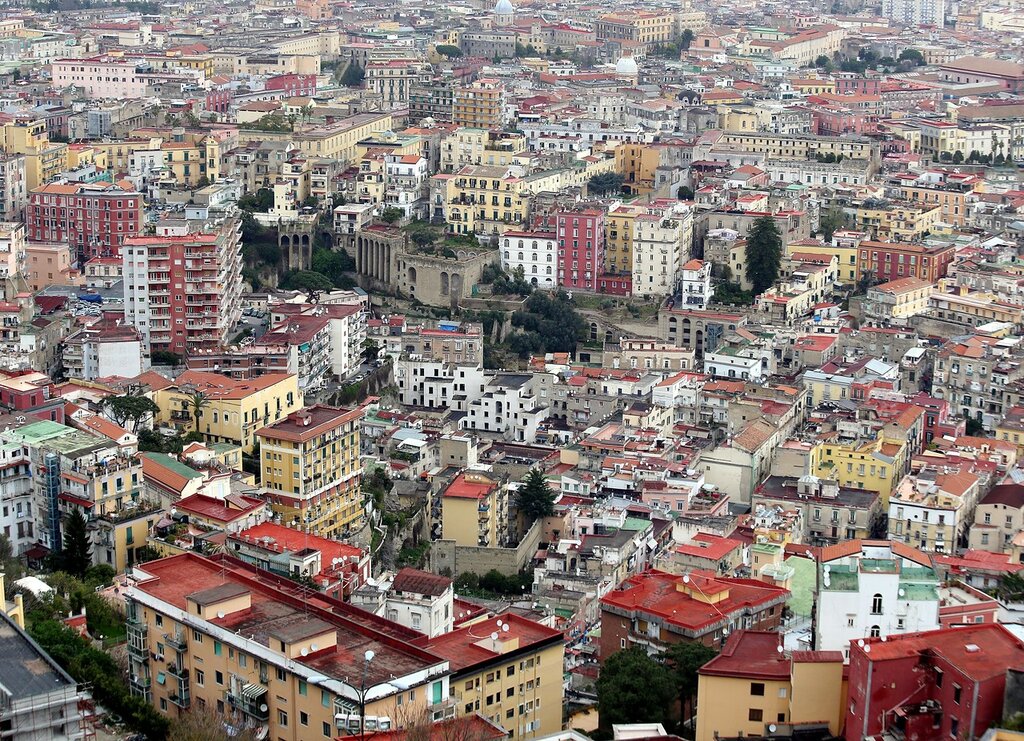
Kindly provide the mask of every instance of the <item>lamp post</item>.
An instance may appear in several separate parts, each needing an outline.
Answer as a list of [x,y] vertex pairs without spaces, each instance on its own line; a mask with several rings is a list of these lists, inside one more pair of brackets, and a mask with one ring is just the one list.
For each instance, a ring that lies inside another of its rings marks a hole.
[[360,741],[364,741],[365,737],[366,684],[368,668],[375,655],[372,650],[367,650],[364,654],[364,664],[361,681],[360,690]]

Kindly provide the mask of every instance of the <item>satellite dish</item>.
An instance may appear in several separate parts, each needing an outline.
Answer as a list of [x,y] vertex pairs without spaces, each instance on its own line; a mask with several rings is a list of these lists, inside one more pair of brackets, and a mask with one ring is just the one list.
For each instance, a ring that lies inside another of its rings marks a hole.
[[301,656],[306,657],[309,653],[309,649],[304,647],[300,650],[300,652]]
[[219,619],[223,619],[225,617],[225,613],[222,611],[218,611],[217,616]]
[[871,647],[870,645],[865,645],[864,648],[864,652],[866,653],[870,653]]
[[904,589],[902,588],[901,587],[898,591],[898,595],[901,597],[904,597],[905,595],[906,594]]
[[683,582],[687,584],[691,581],[690,580],[689,574],[684,574],[683,578]]
[[502,626],[503,633],[504,632],[509,632],[510,628],[510,627],[506,622],[506,624]]
[[769,724],[768,727],[769,732],[773,733],[777,730],[777,726],[774,724]]
[[882,642],[886,642],[887,640],[887,636],[883,635],[879,638]]
[[492,632],[490,635],[491,640],[494,641],[498,638],[498,633],[496,632]]
[[864,639],[859,639],[858,642],[857,641],[859,647],[864,647],[865,643]]
[[502,625],[502,620],[500,619],[499,618],[496,622],[497,627],[499,627],[499,629]]
[[780,656],[784,651],[784,649],[782,645],[778,645],[776,648],[778,654],[779,652]]
[[310,650],[314,652],[318,650],[318,644],[314,643],[313,642],[310,646]]
[[265,712],[268,710],[268,706],[265,704],[261,704],[260,707],[261,712]]

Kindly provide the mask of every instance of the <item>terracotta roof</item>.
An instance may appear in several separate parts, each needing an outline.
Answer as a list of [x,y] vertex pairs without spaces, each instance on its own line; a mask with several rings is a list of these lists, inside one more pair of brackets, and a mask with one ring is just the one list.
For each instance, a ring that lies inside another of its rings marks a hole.
[[391,588],[397,592],[409,592],[429,596],[440,596],[452,586],[452,579],[409,567],[404,567],[396,574]]

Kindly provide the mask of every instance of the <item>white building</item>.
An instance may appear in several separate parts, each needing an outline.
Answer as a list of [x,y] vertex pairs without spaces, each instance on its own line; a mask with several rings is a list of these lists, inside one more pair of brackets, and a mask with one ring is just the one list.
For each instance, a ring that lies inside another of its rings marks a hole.
[[384,205],[401,210],[404,218],[413,219],[425,216],[429,185],[429,168],[427,160],[419,155],[399,155],[387,154],[385,158],[385,182]]
[[549,415],[551,392],[555,377],[547,373],[497,373],[489,379],[482,394],[468,401],[462,410],[457,398],[455,408],[468,413],[460,422],[461,428],[486,433],[494,433],[514,441],[531,443],[535,441],[539,426]]
[[707,379],[703,374],[690,371],[680,371],[659,382],[652,391],[652,403],[657,406],[673,409],[674,421],[691,424],[698,424],[703,389]]
[[30,456],[28,447],[20,442],[13,440],[0,445],[0,468],[5,473],[0,479],[0,532],[10,541],[12,554],[19,555],[36,543],[39,538],[34,526],[32,479],[30,471]]
[[679,203],[665,208],[655,207],[635,218],[632,251],[632,291],[634,296],[652,297],[670,295],[674,290],[681,267],[689,255],[692,239],[692,213],[685,204]]
[[759,382],[763,380],[773,372],[773,349],[744,341],[730,341],[728,337],[726,342],[713,352],[704,353],[704,370],[706,374],[726,379]]
[[16,275],[25,275],[26,249],[26,232],[24,223],[14,222],[0,222],[0,278],[12,277]]
[[681,295],[680,308],[702,310],[706,309],[711,300],[713,293],[711,286],[711,263],[693,258],[682,266],[680,278],[680,291]]
[[501,259],[502,267],[508,274],[521,267],[525,279],[538,288],[555,288],[557,284],[557,235],[552,232],[526,232],[510,231],[503,234],[501,240]]
[[897,635],[939,628],[939,578],[931,566],[930,558],[922,552],[898,542],[851,540],[824,549],[817,566],[818,599],[816,603],[814,649],[842,651],[848,661],[850,642],[867,637]]
[[116,312],[104,312],[100,318],[69,336],[64,343],[63,363],[66,375],[70,378],[89,380],[110,376],[135,377],[149,369],[148,349],[139,330],[124,320],[124,315]]
[[927,25],[942,28],[945,20],[945,0],[882,0],[882,15],[900,25],[907,26],[918,26]]

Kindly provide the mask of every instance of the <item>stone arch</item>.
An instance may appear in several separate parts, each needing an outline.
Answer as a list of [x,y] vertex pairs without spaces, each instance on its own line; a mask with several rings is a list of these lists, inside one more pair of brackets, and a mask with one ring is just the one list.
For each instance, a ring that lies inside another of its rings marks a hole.
[[409,293],[414,293],[417,279],[417,272],[415,267],[409,265],[407,277],[408,275]]
[[442,271],[440,274],[440,295],[448,295],[450,290],[450,281],[448,273]]
[[453,273],[450,278],[450,289],[449,293],[453,301],[461,300],[463,287],[463,276],[459,273]]
[[598,333],[599,329],[597,322],[591,322],[590,327],[590,337],[591,341],[596,341],[598,337]]

